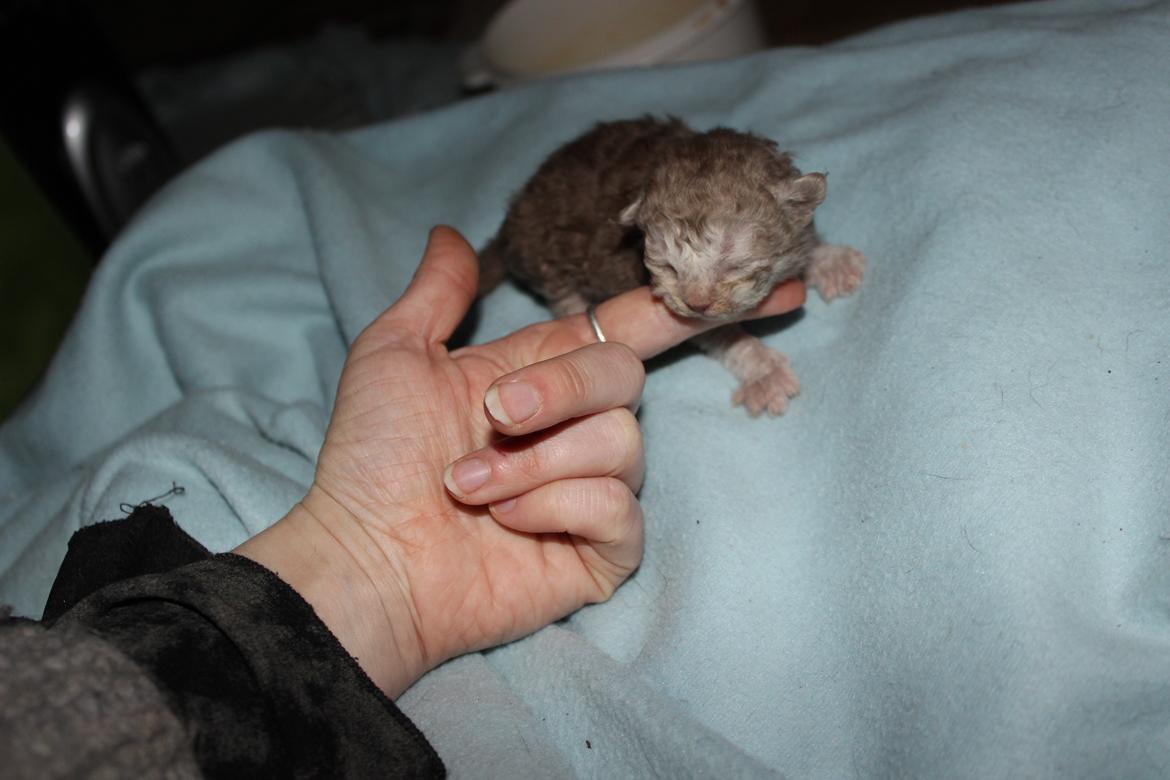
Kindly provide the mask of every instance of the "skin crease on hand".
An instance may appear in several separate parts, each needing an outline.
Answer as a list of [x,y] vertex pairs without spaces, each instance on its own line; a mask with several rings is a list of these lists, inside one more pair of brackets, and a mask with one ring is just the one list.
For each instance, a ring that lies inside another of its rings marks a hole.
[[[312,486],[305,497],[282,519],[235,550],[270,569],[301,594],[375,683],[393,699],[431,668],[454,656],[520,638],[590,603],[606,600],[640,563],[642,552],[642,515],[636,497],[643,475],[642,439],[634,413],[644,384],[643,361],[717,324],[683,319],[670,312],[644,286],[603,302],[596,311],[609,342],[598,344],[584,314],[535,324],[496,341],[449,352],[444,346],[476,295],[478,263],[473,250],[455,230],[441,227],[432,230],[421,264],[404,295],[365,329],[350,348]],[[744,318],[773,316],[802,306],[806,289],[793,280],[779,286]]]

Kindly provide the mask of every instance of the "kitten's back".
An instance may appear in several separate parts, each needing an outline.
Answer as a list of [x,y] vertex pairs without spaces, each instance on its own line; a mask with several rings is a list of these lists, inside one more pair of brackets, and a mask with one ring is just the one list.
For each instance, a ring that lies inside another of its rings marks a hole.
[[677,140],[696,135],[679,120],[642,119],[603,123],[553,153],[513,200],[499,233],[481,253],[481,293],[496,285],[509,273],[549,301],[558,301],[575,294],[587,301],[599,301],[647,282],[647,273],[643,263],[640,231],[617,223],[618,214],[639,196],[664,148]]

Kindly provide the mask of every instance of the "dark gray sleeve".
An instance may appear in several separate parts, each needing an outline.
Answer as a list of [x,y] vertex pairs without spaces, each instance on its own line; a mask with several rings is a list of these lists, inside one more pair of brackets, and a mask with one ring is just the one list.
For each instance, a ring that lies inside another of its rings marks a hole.
[[360,778],[443,777],[443,764],[420,732],[378,689],[297,592],[264,567],[238,555],[224,554],[161,574],[148,575],[106,586],[70,609],[55,625],[82,627],[103,638],[149,671],[173,710],[195,735],[194,756],[206,776],[302,776]]
[[30,621],[3,621],[0,630],[0,776],[15,778],[56,778],[85,776],[199,778],[188,734],[148,675],[135,663],[107,643],[82,631],[48,630]]
[[64,612],[48,631],[32,624],[4,626],[0,634],[0,675],[14,692],[1,691],[0,776],[14,759],[34,777],[93,773],[97,767],[111,766],[111,776],[302,777],[383,778],[444,776],[444,765],[416,727],[382,694],[301,597],[273,573],[247,559],[229,554],[103,586]]

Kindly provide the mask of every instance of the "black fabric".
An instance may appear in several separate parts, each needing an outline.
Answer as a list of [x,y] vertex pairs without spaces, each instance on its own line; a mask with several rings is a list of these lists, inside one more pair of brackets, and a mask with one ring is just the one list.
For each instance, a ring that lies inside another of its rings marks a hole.
[[[81,627],[108,641],[150,673],[174,711],[194,735],[194,756],[207,777],[442,777],[446,770],[421,733],[377,688],[313,612],[312,607],[273,573],[245,558],[229,554],[211,557],[161,574],[150,574],[104,586],[58,617],[58,627]],[[82,584],[62,593],[84,590],[103,576],[81,572],[87,567],[78,562],[77,572],[61,574]],[[142,518],[143,525],[174,523],[165,511]],[[137,528],[133,523],[126,527],[134,539],[150,539],[156,529]],[[101,551],[122,549],[110,536]]]
[[98,523],[80,529],[71,537],[66,555],[51,588],[42,619],[49,624],[82,599],[108,584],[145,574],[166,572],[189,563],[209,558],[211,554],[177,525],[166,507],[143,504],[138,506],[124,519]]

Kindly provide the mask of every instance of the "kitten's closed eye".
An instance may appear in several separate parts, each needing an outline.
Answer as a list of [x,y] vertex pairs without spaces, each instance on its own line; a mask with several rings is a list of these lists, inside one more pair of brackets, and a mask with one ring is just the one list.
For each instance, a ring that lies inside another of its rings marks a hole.
[[647,255],[644,260],[646,266],[655,273],[660,274],[664,274],[673,277],[677,276],[677,270],[671,262],[655,257]]
[[749,259],[722,259],[719,267],[733,274],[748,274],[761,265],[759,262]]

